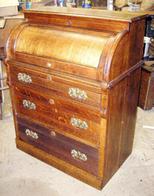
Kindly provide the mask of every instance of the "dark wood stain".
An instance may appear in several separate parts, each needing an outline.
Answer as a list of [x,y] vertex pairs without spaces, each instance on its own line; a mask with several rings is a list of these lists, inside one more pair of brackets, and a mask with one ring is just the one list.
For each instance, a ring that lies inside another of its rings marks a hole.
[[[8,82],[10,86],[16,132],[16,143],[18,148],[47,163],[99,189],[104,186],[130,154],[132,150],[136,118],[137,105],[142,62],[141,60],[142,54],[145,18],[144,14],[138,13],[120,13],[92,10],[86,10],[83,15],[83,9],[63,9],[59,12],[58,7],[51,11],[26,11],[25,16],[27,20],[12,31],[7,44],[7,56],[6,61],[8,76]],[[89,97],[84,100],[73,98],[68,95],[68,89],[72,87],[82,89]],[[88,156],[87,161],[76,160],[71,158],[70,151],[73,149],[77,149]],[[86,122],[89,126],[85,129],[77,128],[71,125],[70,120],[73,117]],[[19,81],[17,77],[19,73],[25,73],[31,77],[33,82],[29,84]],[[23,98],[36,104],[35,110],[27,109],[23,107]],[[39,138],[34,139],[24,133],[27,128],[38,134]],[[55,37],[54,47],[51,41],[55,34],[60,36]],[[66,39],[71,33],[72,39]],[[67,51],[65,47],[71,45]],[[59,45],[59,37],[62,41]],[[22,40],[28,40],[29,44]],[[45,33],[40,36],[41,31]],[[51,36],[44,37],[45,34]],[[39,36],[39,41],[35,39]],[[55,56],[51,56],[54,52]]]
[[[31,121],[22,120],[18,117],[19,122],[18,124],[19,138],[24,141],[29,143],[36,147],[37,147],[57,157],[57,158],[65,160],[65,161],[70,163],[93,174],[97,176],[98,164],[98,153],[96,149],[90,147],[76,141],[68,138],[60,134],[55,132],[55,136],[54,134],[53,136],[51,132],[54,132],[54,130],[47,129],[37,124],[33,123],[29,122]],[[71,150],[74,150],[72,149],[78,150],[83,153],[87,156],[87,161],[83,161],[78,159],[74,159],[71,155]],[[26,135],[25,133],[26,129],[28,129],[38,134],[39,139],[38,140]]]

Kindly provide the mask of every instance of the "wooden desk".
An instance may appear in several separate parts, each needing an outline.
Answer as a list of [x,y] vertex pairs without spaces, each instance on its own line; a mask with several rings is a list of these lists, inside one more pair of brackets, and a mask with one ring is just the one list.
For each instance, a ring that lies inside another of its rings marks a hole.
[[101,10],[97,10],[58,8],[48,8],[26,11],[25,16],[28,23],[22,23],[18,28],[14,30],[9,39],[9,43],[7,49],[7,64],[9,80],[13,105],[14,117],[16,129],[16,143],[18,148],[75,177],[99,189],[101,189],[113,175],[130,154],[132,150],[133,140],[135,127],[140,75],[141,71],[145,16],[141,14],[110,12]]

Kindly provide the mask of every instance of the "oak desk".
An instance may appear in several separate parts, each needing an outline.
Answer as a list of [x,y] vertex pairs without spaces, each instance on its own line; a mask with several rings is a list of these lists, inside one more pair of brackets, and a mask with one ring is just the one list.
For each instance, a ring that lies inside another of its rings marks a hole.
[[142,62],[143,40],[145,25],[145,15],[133,13],[112,12],[97,10],[89,10],[65,8],[50,8],[46,7],[38,10],[33,10],[25,11],[25,15],[26,21],[13,30],[7,43],[7,57],[6,61],[11,91],[15,125],[16,129],[16,143],[18,148],[87,183],[99,189],[101,189],[105,184],[117,170],[132,151],[138,96],[140,75]]

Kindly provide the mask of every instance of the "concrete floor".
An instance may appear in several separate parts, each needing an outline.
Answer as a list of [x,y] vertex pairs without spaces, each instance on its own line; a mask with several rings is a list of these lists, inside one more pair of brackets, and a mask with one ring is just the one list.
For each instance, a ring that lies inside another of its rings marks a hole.
[[7,118],[0,122],[0,196],[33,196],[31,195],[40,196],[87,196],[154,196],[154,129],[144,128],[143,129],[143,125],[154,126],[154,109],[150,111],[144,111],[138,108],[138,114],[133,151],[131,155],[103,189],[101,192],[83,183],[44,163],[17,149],[16,149],[14,140],[15,136],[13,122],[12,118]]

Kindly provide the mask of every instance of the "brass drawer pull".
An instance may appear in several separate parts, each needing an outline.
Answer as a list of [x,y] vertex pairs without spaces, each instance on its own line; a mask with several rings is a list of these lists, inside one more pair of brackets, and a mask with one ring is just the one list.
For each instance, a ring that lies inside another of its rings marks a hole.
[[73,149],[71,150],[71,154],[74,159],[78,159],[83,161],[87,161],[88,157],[87,159],[87,155],[77,150]]
[[39,138],[37,133],[32,131],[28,129],[25,130],[26,135],[32,137],[34,139],[38,139]]
[[47,67],[50,68],[52,67],[52,63],[48,62],[47,63]]
[[51,131],[50,134],[51,136],[55,137],[56,135],[55,131]]
[[49,99],[49,103],[52,105],[56,103],[55,102],[54,99]]
[[52,81],[52,76],[51,75],[47,75],[47,80]]
[[77,118],[72,117],[70,121],[71,125],[77,128],[86,129],[88,129],[88,125],[86,121],[83,121]]
[[26,109],[32,110],[36,110],[36,107],[35,103],[32,102],[28,100],[23,100],[22,104],[23,102],[23,107]]
[[28,83],[28,84],[32,83],[32,79],[30,75],[23,73],[18,73],[18,77],[17,75],[18,80],[24,82],[24,83]]
[[88,97],[86,92],[85,91],[78,88],[69,88],[68,92],[69,96],[75,99],[82,100],[80,101],[84,100],[83,101],[87,99]]

